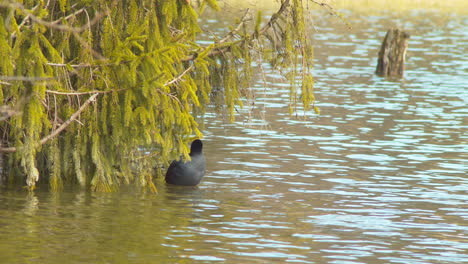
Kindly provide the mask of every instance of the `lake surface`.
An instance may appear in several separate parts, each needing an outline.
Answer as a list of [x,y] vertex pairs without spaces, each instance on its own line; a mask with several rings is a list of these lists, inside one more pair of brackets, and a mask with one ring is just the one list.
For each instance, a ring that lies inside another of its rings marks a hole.
[[[324,16],[316,19],[312,38],[315,44],[315,93],[321,114],[298,112],[298,118],[288,116],[288,87],[280,76],[265,65],[265,80],[255,84],[257,110],[250,115],[241,109],[236,123],[230,124],[224,116],[207,112],[203,129],[208,171],[203,183],[197,188],[167,187],[161,179],[157,180],[158,194],[143,193],[124,186],[119,193],[92,193],[76,190],[54,193],[39,190],[30,194],[22,190],[0,189],[0,263],[341,263],[468,263],[468,59],[468,16],[433,12],[383,13],[379,15],[345,13],[353,27],[350,31],[337,19]],[[387,29],[395,25],[411,33],[405,77],[400,80],[387,80],[374,75],[377,53]],[[213,19],[208,22],[219,27],[218,21]]]

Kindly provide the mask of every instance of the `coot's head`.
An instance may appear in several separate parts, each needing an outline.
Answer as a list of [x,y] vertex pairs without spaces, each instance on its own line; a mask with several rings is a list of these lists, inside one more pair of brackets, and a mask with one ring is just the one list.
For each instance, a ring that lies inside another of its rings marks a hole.
[[191,147],[190,154],[191,155],[199,153],[202,153],[202,149],[203,145],[201,140],[197,139],[195,140],[191,143]]

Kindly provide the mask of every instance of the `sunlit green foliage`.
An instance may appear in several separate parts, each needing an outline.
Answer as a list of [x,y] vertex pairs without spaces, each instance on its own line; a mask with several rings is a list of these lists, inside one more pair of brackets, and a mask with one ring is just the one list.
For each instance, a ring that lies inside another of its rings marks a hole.
[[306,36],[302,0],[283,1],[281,9],[263,27],[260,17],[252,28],[245,26],[245,20],[240,20],[237,28],[224,38],[205,48],[196,43],[196,37],[201,30],[198,24],[198,14],[205,8],[219,9],[216,0],[203,1],[196,7],[186,0],[153,1],[147,0],[107,1],[66,0],[54,1],[0,1],[0,98],[3,104],[18,107],[21,113],[1,122],[2,142],[0,152],[4,153],[3,176],[11,182],[24,182],[32,190],[39,179],[49,182],[52,190],[59,190],[65,182],[77,183],[99,191],[113,191],[122,183],[134,183],[156,190],[153,182],[154,168],[160,168],[179,155],[188,156],[187,140],[191,137],[202,137],[193,113],[203,113],[213,93],[217,94],[233,120],[235,106],[242,106],[242,91],[250,86],[252,75],[252,57],[255,52],[265,54],[275,66],[281,68],[291,83],[291,114],[296,106],[296,99],[300,97],[305,110],[309,109],[314,100],[312,93],[313,79],[311,74],[312,50]]

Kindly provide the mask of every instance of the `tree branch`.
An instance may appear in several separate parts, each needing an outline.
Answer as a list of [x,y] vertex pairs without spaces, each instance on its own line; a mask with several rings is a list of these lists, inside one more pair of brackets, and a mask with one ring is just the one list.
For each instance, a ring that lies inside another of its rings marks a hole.
[[46,90],[46,93],[54,94],[59,95],[75,95],[80,96],[78,95],[96,94],[106,94],[114,92],[118,92],[126,90],[128,90],[128,88],[123,88],[121,89],[112,90],[100,91],[96,90],[83,92],[65,92],[49,90]]
[[330,15],[337,17],[343,22],[344,22],[349,29],[353,28],[352,27],[350,23],[339,13],[329,4],[324,2],[319,2],[315,0],[309,0],[313,3],[327,9]]
[[73,64],[57,63],[50,63],[50,62],[46,64],[50,66],[61,67],[65,67],[69,66],[73,68],[80,68],[93,67],[102,66],[100,65],[84,64]]
[[223,43],[230,39],[231,38],[235,36],[235,33],[237,33],[245,23],[247,20],[247,16],[249,13],[250,9],[248,8],[247,8],[244,14],[240,20],[240,21],[236,28],[228,33],[225,37],[218,41],[218,43]]
[[[55,29],[62,31],[67,31],[76,33],[80,33],[86,30],[91,26],[95,24],[103,17],[108,15],[109,11],[105,11],[101,13],[97,12],[94,18],[84,25],[80,27],[71,27],[67,25],[58,24],[57,20],[52,22],[46,21],[34,15],[31,11],[26,8],[20,3],[14,2],[8,3],[0,3],[0,7],[4,7],[20,9],[22,11],[27,15],[21,24],[24,24],[28,17],[33,21],[39,24]],[[32,9],[34,11],[37,7],[37,6]],[[71,15],[76,15],[75,13]],[[68,18],[69,16],[65,17]]]
[[[50,134],[40,140],[40,144],[43,145],[56,136],[64,130],[84,111],[86,107],[94,101],[99,94],[97,93],[96,93],[91,96],[80,107],[70,118]],[[8,147],[6,148],[0,147],[0,152],[3,153],[12,153],[17,151],[17,147]]]
[[273,26],[280,17],[286,10],[290,5],[290,0],[285,0],[281,5],[280,9],[274,14],[271,17],[268,23],[260,29],[258,34],[260,35],[264,34],[267,30]]
[[188,72],[193,68],[193,64],[191,65],[189,66],[191,67],[189,67],[183,72],[178,76],[172,80],[164,84],[164,86],[167,86],[172,84],[178,81]]
[[[253,39],[258,38],[259,35],[265,34],[265,32],[273,26],[283,13],[285,13],[290,5],[290,0],[285,0],[281,5],[279,10],[274,14],[271,17],[267,24],[266,24],[257,32],[252,33],[251,38],[245,38],[236,42],[236,44],[245,42],[248,39],[252,40]],[[245,22],[245,18],[247,15],[249,10],[247,10],[242,19],[239,25],[233,30],[226,35],[222,40],[217,43],[219,44],[225,42],[235,34]],[[231,46],[222,46],[224,47],[215,48],[209,52],[208,56],[213,56],[227,51]],[[190,61],[195,60],[198,54],[194,54],[186,57],[180,61]]]
[[[0,80],[7,81],[26,81],[31,82],[46,81],[50,81],[54,79],[54,77],[37,77],[19,76],[0,76]],[[2,83],[5,84],[9,84],[7,83]]]
[[52,22],[50,23],[55,24],[57,24],[64,20],[67,20],[71,18],[72,17],[74,17],[79,14],[83,12],[84,10],[85,12],[85,8],[82,8],[69,15],[65,17],[63,17]]

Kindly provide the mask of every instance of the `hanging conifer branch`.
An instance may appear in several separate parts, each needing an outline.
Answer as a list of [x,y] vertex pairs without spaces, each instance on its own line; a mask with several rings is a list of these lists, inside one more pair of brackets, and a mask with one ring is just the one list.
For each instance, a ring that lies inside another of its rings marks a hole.
[[[23,25],[27,19],[30,19],[36,23],[56,30],[72,32],[76,33],[80,33],[88,29],[99,21],[104,17],[110,13],[108,11],[100,12],[102,13],[97,12],[92,20],[87,22],[86,24],[80,27],[71,27],[67,25],[60,24],[56,21],[62,21],[62,19],[58,19],[51,22],[43,20],[35,15],[21,4],[17,2],[11,2],[9,3],[0,3],[0,7],[6,7],[18,9],[28,15],[25,18],[22,23]],[[33,11],[39,6],[35,6],[32,10]],[[76,15],[75,13],[71,15]]]
[[[85,109],[88,105],[94,101],[99,94],[97,92],[93,95],[86,101],[80,107],[68,120],[60,125],[56,130],[52,131],[52,133],[46,136],[39,141],[41,145],[42,145],[48,142],[48,141],[56,136],[68,127]],[[5,147],[7,148],[0,147],[0,152],[5,153],[12,153],[17,151],[17,147]]]
[[[209,53],[208,56],[215,56],[223,53],[229,50],[233,45],[237,45],[242,46],[244,42],[248,41],[252,41],[258,39],[262,35],[266,34],[267,31],[278,23],[279,18],[286,15],[289,11],[288,9],[291,7],[290,0],[284,0],[281,5],[278,11],[273,14],[268,22],[259,30],[254,32],[247,38],[243,37],[239,40],[233,42],[228,45],[224,45],[227,41],[238,35],[237,33],[247,20],[246,18],[249,12],[249,9],[247,9],[236,28],[227,33],[225,37],[218,41],[218,47],[214,47]],[[191,55],[186,57],[181,61],[190,61],[195,59],[198,55]]]
[[71,115],[71,117],[50,134],[40,140],[40,144],[42,145],[48,142],[48,141],[56,136],[68,127],[81,113],[85,110],[88,105],[95,101],[95,100],[99,94],[97,93],[88,98],[80,107],[75,113]]
[[[290,0],[285,0],[281,5],[278,11],[272,15],[269,21],[264,25],[260,31],[252,33],[252,35],[248,38],[244,37],[238,40],[227,45],[223,44],[229,40],[238,35],[237,33],[240,29],[247,21],[247,16],[249,13],[249,9],[246,10],[239,23],[236,28],[227,33],[221,40],[217,42],[219,47],[215,47],[208,52],[208,56],[215,56],[223,53],[227,51],[234,45],[242,45],[246,40],[252,41],[258,39],[259,35],[263,34],[271,27],[277,22],[278,18],[285,14],[287,10],[290,5]],[[191,61],[198,57],[196,53],[195,55],[191,55],[186,57],[181,60],[183,61]]]
[[[302,0],[282,0],[279,10],[264,24],[260,12],[252,28],[251,10],[246,10],[231,31],[206,47],[198,44],[196,36],[201,31],[197,11],[188,1],[158,1],[154,0],[126,1],[73,1],[69,0],[51,1],[30,0],[26,1],[0,1],[0,17],[5,18],[0,20],[0,100],[5,110],[14,109],[16,114],[4,116],[9,119],[0,123],[0,131],[3,136],[0,152],[16,154],[5,155],[1,178],[19,179],[32,190],[39,178],[49,182],[52,190],[58,190],[62,181],[78,182],[81,186],[104,191],[114,190],[122,183],[133,183],[155,190],[152,180],[154,167],[160,168],[182,155],[187,157],[189,152],[186,142],[191,136],[203,136],[194,115],[204,112],[215,92],[220,99],[216,104],[226,109],[233,121],[235,109],[243,104],[242,97],[248,95],[254,79],[253,60],[268,57],[273,65],[285,69],[287,78],[292,85],[291,99],[310,105],[313,80],[309,70],[312,56],[305,32]],[[278,49],[268,49],[269,36],[276,36]],[[216,0],[205,3],[214,10],[219,10]],[[155,154],[139,159],[143,153],[142,149]],[[306,82],[301,86],[296,83],[301,77]],[[296,92],[297,85],[302,92]]]

